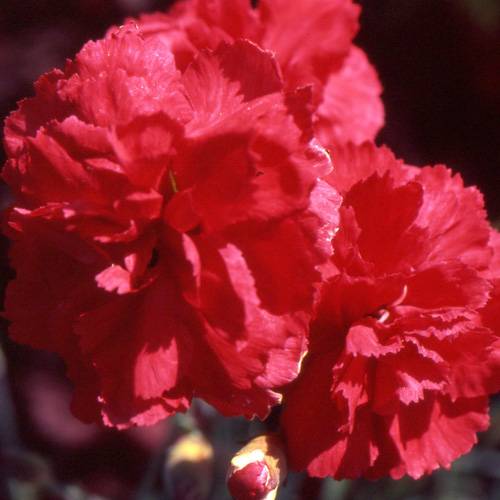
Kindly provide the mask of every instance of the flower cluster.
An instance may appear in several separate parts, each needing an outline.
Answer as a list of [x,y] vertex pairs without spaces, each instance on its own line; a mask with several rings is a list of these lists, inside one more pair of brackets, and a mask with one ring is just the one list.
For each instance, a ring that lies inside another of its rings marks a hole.
[[363,51],[353,44],[360,8],[349,0],[261,0],[255,9],[248,0],[181,0],[168,12],[147,15],[110,30],[102,40],[88,43],[65,67],[43,75],[35,84],[36,95],[21,102],[5,123],[5,147],[8,157],[2,173],[15,198],[4,217],[4,230],[11,240],[11,261],[17,275],[8,287],[5,306],[12,339],[62,355],[75,388],[73,411],[82,420],[121,428],[150,424],[188,408],[193,397],[201,397],[225,415],[265,418],[273,406],[282,403],[281,434],[289,467],[320,477],[417,477],[450,463],[471,448],[478,432],[488,427],[488,395],[500,391],[500,236],[487,221],[481,194],[443,166],[419,168],[407,165],[372,142],[384,121],[378,77]]

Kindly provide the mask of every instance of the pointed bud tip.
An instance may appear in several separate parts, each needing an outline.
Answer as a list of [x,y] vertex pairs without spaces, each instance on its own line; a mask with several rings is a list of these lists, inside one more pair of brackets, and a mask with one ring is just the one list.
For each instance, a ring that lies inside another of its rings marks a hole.
[[267,464],[264,460],[250,463],[242,468],[236,470],[229,476],[227,484],[230,492],[234,500],[264,500],[269,493],[276,489],[278,482],[272,477]]
[[234,500],[273,500],[276,496],[280,484],[286,476],[286,461],[281,441],[276,435],[269,434],[255,437],[232,458],[227,478],[227,486]]

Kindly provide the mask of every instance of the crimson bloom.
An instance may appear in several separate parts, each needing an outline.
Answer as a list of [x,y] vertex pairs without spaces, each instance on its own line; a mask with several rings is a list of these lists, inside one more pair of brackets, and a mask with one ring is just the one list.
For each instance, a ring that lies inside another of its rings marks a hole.
[[[123,428],[133,424],[149,424],[188,407],[193,394],[204,398],[226,415],[265,416],[281,396],[274,390],[297,376],[315,283],[320,276],[316,268],[331,252],[330,240],[336,220],[337,195],[315,182],[331,168],[329,156],[310,139],[310,131],[300,126],[306,113],[304,96],[286,96],[274,57],[249,42],[222,43],[216,51],[199,53],[181,74],[169,49],[156,38],[145,39],[134,27],[126,26],[97,42],[89,42],[64,70],[55,70],[38,79],[35,97],[23,101],[6,122],[5,147],[9,158],[2,174],[16,198],[6,217],[6,230],[12,241],[11,259],[17,276],[7,289],[6,316],[11,321],[10,334],[17,341],[60,353],[76,386],[73,408],[78,417]],[[326,196],[311,204],[311,192],[324,189]],[[320,203],[329,205],[326,219],[316,210]]]
[[499,236],[488,224],[481,195],[476,188],[465,188],[459,175],[454,175],[444,166],[417,168],[398,162],[389,150],[366,143],[360,147],[348,146],[336,149],[333,172],[325,179],[341,191],[340,227],[333,242],[334,254],[324,270],[324,277],[311,327],[309,353],[304,362],[302,374],[286,395],[282,424],[286,436],[291,468],[307,470],[311,476],[343,478],[365,477],[373,479],[388,475],[396,479],[406,474],[416,478],[439,467],[449,467],[452,461],[469,450],[476,441],[476,433],[488,427],[488,395],[500,390],[500,361],[498,312],[500,287]]
[[358,29],[359,6],[348,0],[261,0],[256,8],[252,8],[250,0],[180,0],[166,13],[156,13],[143,15],[136,21],[146,36],[156,37],[173,51],[178,68],[184,69],[201,48],[215,49],[221,41],[229,42],[239,38],[248,39],[275,53],[283,73],[286,87],[290,89],[305,86],[312,86],[316,138],[326,141],[333,136],[337,141],[361,142],[373,139],[384,122],[384,111],[380,96],[382,89],[375,70],[362,50],[353,44],[352,40]]

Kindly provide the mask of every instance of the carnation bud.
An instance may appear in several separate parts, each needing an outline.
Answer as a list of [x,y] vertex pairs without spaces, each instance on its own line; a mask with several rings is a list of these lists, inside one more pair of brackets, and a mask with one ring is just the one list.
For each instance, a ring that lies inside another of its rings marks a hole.
[[167,457],[165,469],[165,481],[166,487],[169,493],[169,498],[180,500],[190,499],[195,500],[202,500],[208,498],[212,486],[213,470],[213,449],[210,443],[205,439],[201,433],[195,431],[185,435],[178,439],[170,449]]
[[281,440],[274,434],[259,436],[252,440],[232,458],[227,478],[228,488],[234,500],[275,500],[279,486],[285,478],[287,473],[286,460]]

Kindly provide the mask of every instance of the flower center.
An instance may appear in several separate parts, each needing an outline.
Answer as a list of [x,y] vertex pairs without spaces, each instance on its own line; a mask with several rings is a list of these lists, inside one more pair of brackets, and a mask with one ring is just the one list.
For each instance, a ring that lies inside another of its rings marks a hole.
[[386,306],[381,307],[374,315],[377,321],[382,324],[386,322],[390,317],[391,313],[395,307],[402,304],[407,296],[408,292],[408,286],[404,285],[402,290],[399,296],[390,304]]
[[178,188],[177,183],[175,176],[175,175],[172,169],[169,169],[168,172],[171,188],[174,194],[178,192]]

